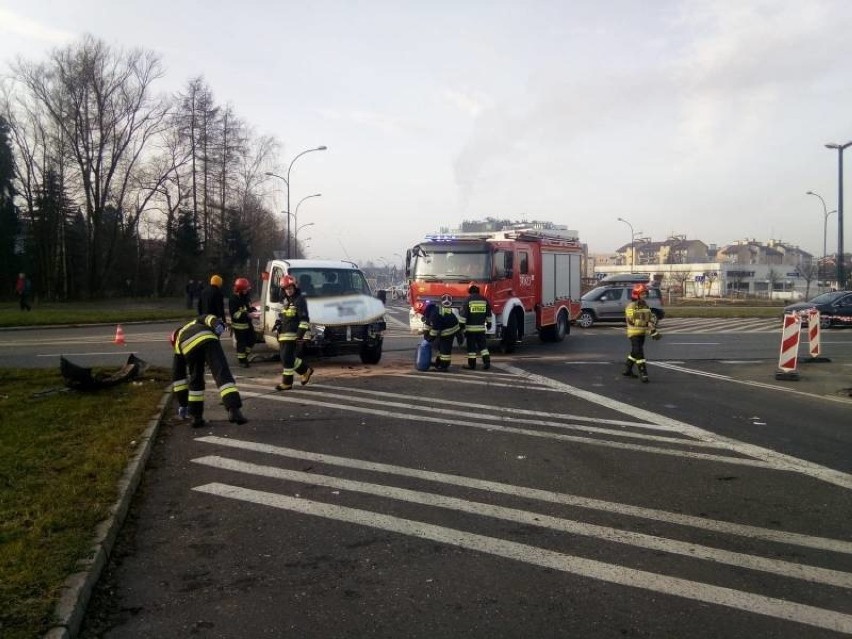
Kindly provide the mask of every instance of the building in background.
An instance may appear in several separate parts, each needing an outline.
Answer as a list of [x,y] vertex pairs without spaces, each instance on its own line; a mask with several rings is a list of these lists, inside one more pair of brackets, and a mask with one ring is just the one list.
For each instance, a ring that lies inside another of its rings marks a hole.
[[774,240],[762,243],[752,239],[734,242],[718,249],[699,240],[689,240],[682,236],[674,236],[658,243],[642,237],[617,249],[615,263],[604,256],[593,256],[594,274],[596,280],[617,273],[642,273],[671,294],[689,297],[760,297],[783,300],[795,300],[809,297],[827,288],[828,284],[818,281],[818,264],[812,255],[795,246]]

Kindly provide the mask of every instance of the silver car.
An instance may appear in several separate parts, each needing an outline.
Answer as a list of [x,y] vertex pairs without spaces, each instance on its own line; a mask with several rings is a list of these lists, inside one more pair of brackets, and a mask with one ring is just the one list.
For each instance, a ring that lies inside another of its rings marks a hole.
[[[625,321],[625,308],[632,301],[631,294],[634,283],[612,284],[600,286],[588,292],[581,297],[581,312],[576,321],[581,328],[589,328],[597,322],[610,321]],[[659,288],[649,286],[646,301],[658,321],[663,319],[665,312],[662,306],[662,295]]]

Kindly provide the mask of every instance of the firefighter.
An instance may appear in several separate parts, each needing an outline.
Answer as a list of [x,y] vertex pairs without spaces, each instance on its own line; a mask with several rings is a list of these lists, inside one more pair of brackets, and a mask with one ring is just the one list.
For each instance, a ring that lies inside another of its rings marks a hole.
[[233,295],[229,297],[229,309],[231,324],[236,341],[237,358],[240,366],[244,368],[249,368],[249,359],[255,340],[254,329],[251,322],[250,313],[255,312],[257,309],[251,305],[249,294],[251,290],[251,284],[247,278],[240,277],[235,280],[233,288]]
[[223,282],[222,277],[215,273],[209,280],[209,285],[203,289],[199,296],[197,307],[199,315],[203,315],[212,314],[226,324],[224,305],[224,296],[221,289]]
[[294,374],[299,374],[301,384],[306,385],[315,371],[297,354],[297,342],[303,339],[310,328],[307,303],[296,283],[295,278],[289,274],[283,276],[279,282],[284,295],[282,306],[274,329],[278,331],[278,338],[280,349],[280,357],[282,364],[282,382],[276,386],[276,390],[290,390],[293,386]]
[[625,368],[622,374],[627,377],[638,377],[633,371],[634,364],[637,366],[640,380],[644,383],[649,382],[644,351],[645,338],[649,335],[654,340],[660,339],[661,335],[656,327],[657,319],[645,301],[648,290],[645,284],[639,283],[633,286],[631,293],[632,302],[625,308],[625,315],[627,327],[627,335],[631,343],[631,351],[625,363]]
[[475,370],[477,355],[482,358],[483,367],[487,371],[490,367],[490,353],[487,347],[486,332],[491,329],[491,316],[492,312],[490,304],[487,299],[480,295],[480,288],[475,284],[471,284],[468,289],[469,296],[463,301],[459,314],[459,318],[461,333],[466,337],[467,347],[467,368]]
[[216,316],[208,314],[200,316],[172,333],[171,339],[174,349],[172,374],[173,380],[173,390],[179,403],[178,414],[180,418],[193,417],[192,427],[197,428],[206,425],[203,418],[205,382],[204,378],[205,364],[208,366],[218,388],[222,401],[228,413],[228,422],[243,424],[247,422],[240,409],[242,405],[241,399],[233,377],[229,369],[219,338],[225,329],[225,324]]
[[429,304],[424,310],[424,322],[429,329],[424,335],[427,340],[431,342],[437,340],[439,353],[436,359],[435,366],[438,371],[446,371],[451,366],[451,355],[453,342],[459,330],[459,322],[451,307],[452,300],[448,297],[442,301],[440,306],[433,303]]

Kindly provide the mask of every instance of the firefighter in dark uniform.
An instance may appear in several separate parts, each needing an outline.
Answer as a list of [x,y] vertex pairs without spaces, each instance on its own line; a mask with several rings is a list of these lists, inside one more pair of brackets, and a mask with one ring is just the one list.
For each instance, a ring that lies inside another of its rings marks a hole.
[[247,278],[240,277],[235,280],[233,288],[233,295],[229,297],[229,312],[231,320],[231,327],[235,335],[238,364],[242,367],[248,368],[250,355],[255,341],[255,335],[251,320],[250,313],[257,310],[251,306],[249,294],[251,290],[251,284]]
[[469,296],[463,301],[459,314],[459,322],[467,343],[467,368],[472,370],[476,368],[476,360],[479,355],[482,359],[484,370],[490,369],[490,353],[487,347],[486,332],[491,329],[491,321],[492,309],[487,299],[480,295],[480,289],[476,284],[472,284],[468,289]]
[[451,307],[452,300],[448,297],[442,300],[441,305],[430,303],[424,311],[424,322],[428,328],[424,335],[427,340],[431,342],[437,341],[439,354],[436,359],[435,366],[437,370],[447,371],[451,364],[451,355],[453,342],[460,329],[459,322]]
[[224,303],[224,296],[221,289],[223,281],[220,275],[212,275],[209,281],[209,285],[202,290],[199,297],[197,308],[199,315],[204,315],[211,314],[217,317],[224,323],[226,322]]
[[290,275],[284,275],[279,283],[284,294],[283,303],[276,324],[280,349],[280,357],[282,364],[282,382],[276,386],[276,390],[290,390],[293,386],[294,374],[299,374],[301,384],[306,385],[315,371],[297,354],[298,341],[303,339],[310,328],[307,302],[296,285],[296,279]]
[[627,327],[627,335],[631,343],[631,351],[626,360],[625,369],[622,374],[627,377],[638,377],[633,371],[634,364],[638,369],[639,377],[643,383],[649,382],[644,351],[646,336],[650,335],[652,339],[660,339],[661,335],[656,327],[657,319],[645,301],[648,291],[646,284],[639,283],[634,286],[631,292],[632,301],[625,309],[625,316]]
[[222,402],[227,410],[229,422],[243,424],[247,422],[240,409],[242,405],[241,399],[233,377],[229,369],[219,338],[226,326],[216,315],[201,315],[174,332],[171,337],[174,349],[172,375],[173,381],[173,390],[179,403],[178,416],[182,418],[193,417],[193,428],[202,427],[206,424],[203,418],[205,382],[204,378],[205,364],[208,366],[218,388]]

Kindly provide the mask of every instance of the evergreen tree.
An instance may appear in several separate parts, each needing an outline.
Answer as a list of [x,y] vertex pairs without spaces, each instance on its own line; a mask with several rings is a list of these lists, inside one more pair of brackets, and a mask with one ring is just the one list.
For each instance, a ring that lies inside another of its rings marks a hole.
[[14,284],[16,273],[25,266],[17,263],[15,252],[16,238],[19,232],[18,223],[18,213],[14,201],[15,192],[13,187],[14,173],[14,160],[9,138],[9,126],[4,118],[0,115],[0,293],[5,294]]

